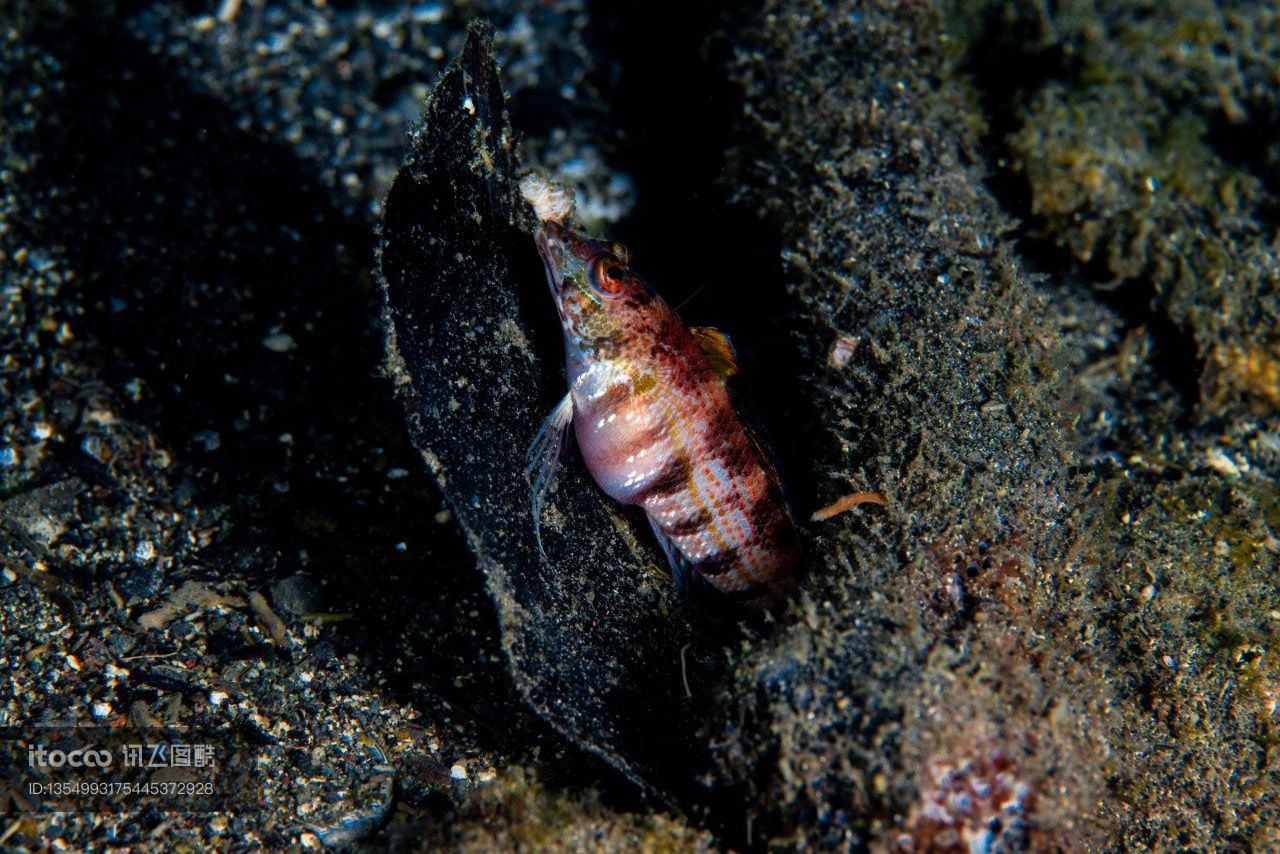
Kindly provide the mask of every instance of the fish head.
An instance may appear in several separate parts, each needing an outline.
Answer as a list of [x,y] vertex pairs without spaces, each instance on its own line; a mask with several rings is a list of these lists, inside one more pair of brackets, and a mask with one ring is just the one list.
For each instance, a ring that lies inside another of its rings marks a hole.
[[546,221],[534,237],[546,270],[548,282],[559,313],[567,344],[572,355],[597,359],[615,357],[625,345],[628,332],[641,332],[655,313],[667,308],[640,276],[630,268],[625,250],[619,245],[588,238],[554,221]]

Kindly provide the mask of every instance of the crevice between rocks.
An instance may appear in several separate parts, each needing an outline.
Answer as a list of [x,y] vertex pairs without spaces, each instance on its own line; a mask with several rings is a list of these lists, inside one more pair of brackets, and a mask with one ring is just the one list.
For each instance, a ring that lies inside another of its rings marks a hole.
[[612,151],[619,167],[634,178],[638,204],[612,237],[629,246],[638,269],[691,326],[713,326],[725,330],[735,345],[741,370],[732,382],[749,419],[763,428],[778,459],[790,500],[799,512],[814,493],[813,465],[801,444],[812,405],[795,379],[813,370],[790,341],[789,316],[794,307],[787,291],[779,233],[749,206],[733,198],[731,157],[741,161],[747,141],[740,133],[742,95],[726,73],[734,48],[734,28],[754,18],[763,4],[755,0],[730,4],[729,8],[694,4],[683,12],[678,27],[643,2],[610,3],[592,0],[593,42],[603,52],[601,91],[609,91],[619,138]]
[[[753,208],[734,199],[730,161],[739,145],[742,96],[726,73],[734,48],[734,29],[755,17],[762,4],[756,0],[731,4],[731,8],[693,4],[682,11],[678,26],[643,2],[611,3],[589,0],[589,44],[600,53],[595,84],[608,102],[612,137],[594,140],[604,148],[612,165],[633,178],[637,204],[607,237],[627,245],[637,269],[691,326],[714,326],[728,333],[736,348],[741,370],[732,383],[747,420],[761,427],[778,459],[788,496],[802,517],[814,494],[813,462],[803,443],[813,404],[796,378],[812,371],[790,338],[793,306],[782,267],[780,235]],[[747,814],[752,808],[747,791],[718,790],[706,793],[700,805],[684,804],[725,845],[739,851],[759,848],[764,827],[749,828]],[[545,330],[549,346],[559,347],[557,330]],[[724,644],[732,645],[733,627],[726,626]]]

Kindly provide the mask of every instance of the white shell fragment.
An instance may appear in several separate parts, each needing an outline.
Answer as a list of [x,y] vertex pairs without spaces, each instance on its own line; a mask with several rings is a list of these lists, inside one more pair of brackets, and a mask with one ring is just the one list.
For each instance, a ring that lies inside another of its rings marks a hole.
[[848,366],[860,339],[848,336],[840,336],[833,343],[828,355],[828,364],[832,369],[841,370]]
[[568,187],[555,183],[540,173],[531,173],[520,180],[519,187],[520,191],[525,200],[532,206],[539,220],[565,223],[573,213],[575,202],[574,192]]

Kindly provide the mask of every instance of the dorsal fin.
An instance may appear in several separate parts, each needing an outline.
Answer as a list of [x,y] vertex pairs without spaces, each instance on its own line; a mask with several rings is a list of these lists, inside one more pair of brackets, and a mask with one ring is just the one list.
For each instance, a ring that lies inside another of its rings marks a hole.
[[713,369],[722,376],[727,377],[734,375],[738,371],[738,367],[735,352],[728,336],[719,330],[712,327],[691,327],[690,331],[694,336],[707,358]]

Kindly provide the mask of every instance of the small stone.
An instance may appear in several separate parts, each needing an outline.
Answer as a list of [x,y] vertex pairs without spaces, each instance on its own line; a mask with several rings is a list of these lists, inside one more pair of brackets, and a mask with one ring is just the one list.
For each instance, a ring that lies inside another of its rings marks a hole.
[[411,17],[415,22],[424,23],[438,23],[444,19],[446,10],[443,4],[437,3],[425,3],[415,6],[411,11]]
[[1206,461],[1209,466],[1221,474],[1228,476],[1238,476],[1249,469],[1247,461],[1242,462],[1239,458],[1233,459],[1218,448],[1211,448],[1205,452]]
[[262,339],[262,345],[269,350],[279,353],[283,353],[291,351],[297,346],[295,341],[292,336],[286,333],[280,332],[269,335]]
[[205,430],[197,433],[192,436],[192,442],[206,452],[210,453],[217,450],[221,445],[220,435],[217,431],[209,430]]
[[303,573],[297,573],[279,581],[272,587],[271,594],[275,607],[288,613],[299,616],[304,616],[324,611],[325,607],[321,590],[313,578]]

